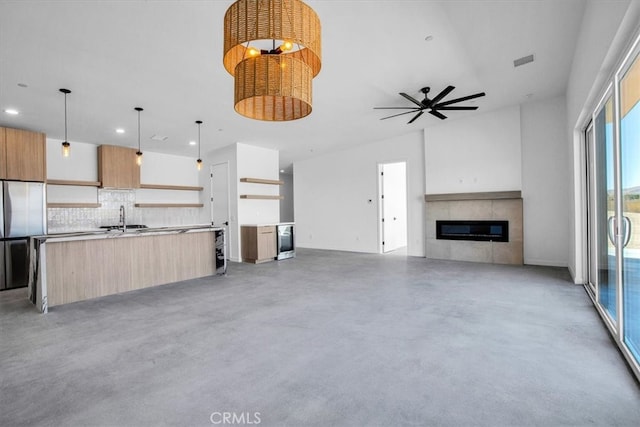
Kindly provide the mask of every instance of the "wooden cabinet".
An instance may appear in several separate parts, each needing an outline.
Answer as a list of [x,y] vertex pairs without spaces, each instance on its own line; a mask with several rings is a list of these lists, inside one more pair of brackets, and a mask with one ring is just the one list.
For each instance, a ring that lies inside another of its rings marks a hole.
[[44,182],[46,178],[46,148],[45,135],[42,133],[10,128],[0,128],[0,149],[3,155],[0,161],[0,177],[13,180]]
[[[46,311],[47,307],[185,280],[225,273],[226,269],[223,240],[223,231],[210,229],[192,230],[176,228],[176,231],[163,231],[138,234],[119,233],[114,236],[92,236],[78,237],[74,240],[50,238],[35,241],[40,248],[36,255],[36,261],[42,266],[35,271],[38,276],[36,282],[38,298],[47,298],[46,303],[35,302],[39,309]],[[47,274],[43,275],[41,270],[46,270]]]
[[253,263],[260,263],[274,260],[277,255],[277,238],[275,226],[241,226],[241,243],[242,257],[243,261]]
[[136,149],[124,147],[107,145],[102,145],[98,147],[98,179],[101,183],[101,187],[112,188],[119,188],[128,189],[140,187],[140,168],[136,163]]

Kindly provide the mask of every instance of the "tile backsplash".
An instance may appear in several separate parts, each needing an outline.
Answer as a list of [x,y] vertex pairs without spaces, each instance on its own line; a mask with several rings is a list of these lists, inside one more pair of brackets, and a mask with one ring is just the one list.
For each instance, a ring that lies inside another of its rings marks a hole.
[[142,224],[153,227],[198,224],[203,222],[203,208],[139,208],[135,207],[136,194],[135,190],[98,189],[97,198],[102,207],[96,208],[47,208],[48,233],[53,233],[94,230],[104,225],[118,225],[120,217],[120,206],[125,206],[126,224]]

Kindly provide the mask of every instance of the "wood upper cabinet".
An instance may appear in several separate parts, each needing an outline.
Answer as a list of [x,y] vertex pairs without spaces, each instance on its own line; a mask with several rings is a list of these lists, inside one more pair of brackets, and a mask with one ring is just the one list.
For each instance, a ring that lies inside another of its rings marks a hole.
[[14,180],[44,182],[46,179],[46,149],[45,134],[36,132],[10,128],[2,128],[2,132],[0,132],[0,150],[4,150],[3,156],[0,163],[4,163],[0,168],[0,177]]
[[258,263],[270,261],[274,260],[277,256],[276,226],[241,226],[241,244],[242,258],[244,262]]
[[6,133],[5,128],[0,127],[0,179],[6,179],[6,141],[6,136],[5,138]]
[[112,188],[119,188],[128,189],[140,187],[140,168],[136,163],[136,149],[124,147],[107,145],[102,145],[98,147],[98,179],[101,183],[101,187]]

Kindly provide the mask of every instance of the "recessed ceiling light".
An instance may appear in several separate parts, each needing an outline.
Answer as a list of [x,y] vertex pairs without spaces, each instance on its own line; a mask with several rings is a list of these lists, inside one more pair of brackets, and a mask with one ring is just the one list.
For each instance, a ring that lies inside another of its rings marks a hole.
[[283,169],[281,169],[280,172],[283,173],[286,171]]
[[154,134],[150,138],[151,140],[160,141],[166,141],[168,138],[168,136],[166,136]]
[[116,133],[120,134],[124,134],[125,132],[125,130],[121,128],[117,128],[116,131]]
[[194,146],[195,145],[198,143],[195,141],[190,141],[189,144],[190,145]]
[[19,111],[15,109],[6,109],[3,111],[7,114],[12,115],[18,115],[19,113]]

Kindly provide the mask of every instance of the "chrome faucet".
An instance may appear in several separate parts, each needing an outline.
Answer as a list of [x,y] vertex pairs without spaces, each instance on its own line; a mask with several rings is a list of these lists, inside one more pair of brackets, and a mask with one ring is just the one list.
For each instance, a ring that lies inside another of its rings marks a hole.
[[121,205],[120,208],[120,212],[119,225],[124,233],[126,230],[126,222],[125,209],[124,205]]

